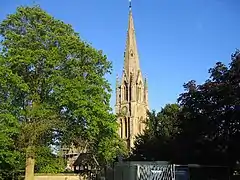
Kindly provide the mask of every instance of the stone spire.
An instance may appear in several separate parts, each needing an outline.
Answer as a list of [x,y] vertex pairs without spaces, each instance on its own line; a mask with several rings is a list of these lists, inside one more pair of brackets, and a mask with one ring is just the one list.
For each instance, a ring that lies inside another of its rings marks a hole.
[[116,92],[116,100],[115,111],[118,116],[117,121],[119,124],[118,135],[123,139],[127,146],[129,150],[133,147],[136,136],[142,133],[146,127],[145,122],[147,117],[148,103],[148,98],[147,81],[143,79],[139,63],[139,57],[138,53],[135,33],[133,19],[132,14],[131,1],[129,1],[129,13],[128,26],[127,37],[124,55],[124,71],[122,75],[121,82],[117,79]]
[[127,35],[126,46],[124,56],[124,70],[128,78],[131,72],[135,74],[136,74],[139,69],[140,71],[139,58],[137,47],[136,37],[135,32],[133,19],[132,12],[132,8],[131,1],[129,1],[129,11],[128,28]]

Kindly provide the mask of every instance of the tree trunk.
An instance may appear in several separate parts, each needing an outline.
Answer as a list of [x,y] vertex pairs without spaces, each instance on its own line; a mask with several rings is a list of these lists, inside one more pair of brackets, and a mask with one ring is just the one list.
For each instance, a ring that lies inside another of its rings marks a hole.
[[32,147],[28,147],[26,153],[26,160],[25,175],[25,180],[34,180],[34,171],[35,161],[33,149]]

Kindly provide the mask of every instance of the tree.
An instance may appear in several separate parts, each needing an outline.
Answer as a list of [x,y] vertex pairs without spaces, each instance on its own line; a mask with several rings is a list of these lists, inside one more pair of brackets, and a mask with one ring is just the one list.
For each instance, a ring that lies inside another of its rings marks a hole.
[[171,147],[172,147],[172,143],[179,133],[179,127],[178,129],[179,122],[178,115],[180,111],[180,108],[178,104],[168,104],[163,108],[162,108],[160,112],[156,113],[156,111],[149,112],[147,122],[147,128],[143,134],[138,136],[130,159],[139,160],[172,160],[172,155],[173,155]]
[[[1,81],[0,88],[0,142],[0,179],[13,179],[18,175],[20,167],[22,167],[22,160],[21,162],[22,155],[21,151],[19,151],[17,146],[16,144],[20,132],[19,129],[20,126],[16,117],[10,113],[9,108],[10,110],[10,105],[9,100],[11,99],[6,97],[8,96],[9,97],[13,95],[7,92],[10,87],[10,83],[9,85],[8,82],[16,83],[20,79],[13,75],[9,75],[12,73],[7,68],[0,66],[0,83]],[[0,54],[0,65],[3,61],[3,58]],[[23,88],[19,86],[18,88]]]
[[166,137],[170,139],[172,139],[176,137],[179,133],[179,129],[178,127],[180,123],[178,117],[180,110],[180,106],[177,104],[167,104],[157,115],[161,124],[162,129],[161,130],[161,134]]
[[36,152],[37,156],[36,157],[36,162],[35,171],[41,173],[59,173],[64,172],[65,167],[66,167],[64,159],[58,154],[53,154],[53,153],[50,147],[40,147],[42,148],[38,148]]
[[18,131],[19,125],[17,119],[10,114],[0,114],[0,178],[1,180],[8,179],[14,179],[15,175],[17,177],[19,168],[22,164],[21,163],[21,154],[18,150],[15,144],[14,140],[16,140],[19,133],[19,129]]
[[239,161],[239,156],[238,152],[240,147],[237,141],[240,133],[239,118],[239,109],[238,109],[240,101],[239,97],[240,89],[239,85],[240,81],[239,71],[240,67],[240,58],[239,51],[236,51],[232,56],[232,61],[229,67],[226,66],[220,62],[216,63],[215,67],[214,67],[209,70],[210,74],[210,78],[206,82],[201,85],[196,85],[195,81],[190,81],[189,83],[185,84],[186,92],[180,95],[179,101],[182,107],[182,121],[181,125],[182,133],[179,139],[179,146],[181,143],[181,152],[185,152],[186,156],[180,158],[188,162],[207,164],[228,165],[232,167],[235,166],[237,161]]
[[[18,120],[20,128],[19,145],[26,151],[26,163],[25,180],[32,180],[34,175],[35,154],[38,148],[57,143],[66,144],[74,143],[77,145],[80,139],[89,142],[91,151],[98,155],[99,159],[105,159],[109,161],[115,155],[114,151],[121,149],[114,145],[119,141],[116,135],[116,131],[117,125],[109,104],[110,94],[111,90],[110,85],[104,76],[111,71],[111,64],[105,55],[80,39],[79,35],[75,33],[71,26],[57,20],[45,12],[38,6],[32,7],[18,7],[16,13],[8,16],[0,25],[0,34],[2,38],[1,49],[2,60],[0,64],[0,68],[6,73],[2,76],[0,83],[4,88],[0,89],[1,98],[0,101],[5,105],[1,107],[1,112],[7,111]],[[112,146],[113,153],[109,154],[106,144]]]
[[195,163],[213,165],[222,165],[234,167],[239,163],[240,159],[239,153],[240,147],[238,140],[240,136],[240,113],[239,109],[240,99],[240,52],[238,49],[231,57],[231,63],[228,67],[219,61],[214,67],[209,70],[210,76],[203,84],[198,85],[192,80],[184,84],[185,91],[180,96],[178,100],[179,104],[177,112],[173,106],[170,108],[166,106],[157,116],[155,112],[149,114],[149,125],[150,129],[143,135],[139,137],[136,143],[136,147],[132,156],[139,159],[143,158],[147,159],[164,160],[168,160],[182,164]]

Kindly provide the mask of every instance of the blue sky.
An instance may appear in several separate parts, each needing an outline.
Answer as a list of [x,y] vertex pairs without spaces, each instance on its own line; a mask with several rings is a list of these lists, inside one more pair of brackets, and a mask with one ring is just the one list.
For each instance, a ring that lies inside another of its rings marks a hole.
[[[230,62],[230,55],[236,48],[240,48],[240,22],[239,24],[240,13],[239,9],[240,5],[240,0],[133,0],[133,13],[141,66],[143,74],[148,78],[149,90],[149,100],[150,108],[158,110],[167,103],[175,103],[178,96],[183,91],[182,85],[189,80],[193,79],[200,83],[204,82],[208,76],[208,69],[212,67],[217,61],[221,61],[227,64]],[[55,17],[63,21],[72,25],[75,31],[79,32],[81,37],[91,43],[95,48],[103,50],[113,64],[113,73],[108,78],[114,90],[116,74],[121,75],[123,66],[123,55],[126,37],[128,14],[128,0],[35,0],[35,3],[40,4],[42,8]],[[0,21],[8,14],[14,12],[17,6],[22,5],[29,5],[33,4],[34,0],[0,0]],[[115,99],[115,90],[111,100],[111,106],[114,107]]]

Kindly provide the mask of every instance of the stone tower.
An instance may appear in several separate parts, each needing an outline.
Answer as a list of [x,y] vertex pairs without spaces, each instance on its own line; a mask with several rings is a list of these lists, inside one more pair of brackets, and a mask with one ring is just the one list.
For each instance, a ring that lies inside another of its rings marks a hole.
[[148,93],[147,80],[143,78],[140,67],[135,32],[133,19],[131,5],[130,1],[129,11],[128,28],[127,35],[126,46],[124,54],[124,65],[122,77],[120,80],[117,76],[116,89],[116,100],[115,111],[118,116],[117,120],[119,124],[119,134],[121,138],[125,141],[128,148],[129,149],[134,146],[135,136],[143,132],[146,126],[144,122],[146,120],[148,107]]

